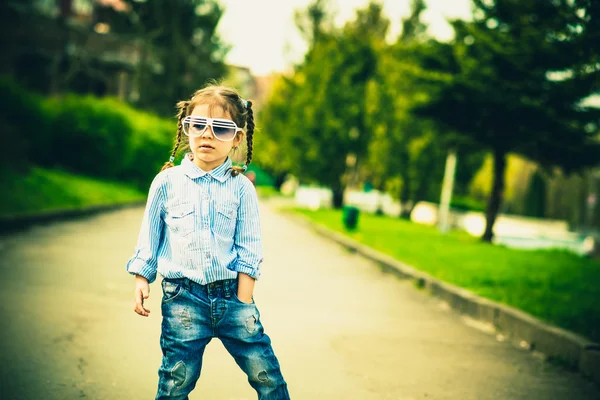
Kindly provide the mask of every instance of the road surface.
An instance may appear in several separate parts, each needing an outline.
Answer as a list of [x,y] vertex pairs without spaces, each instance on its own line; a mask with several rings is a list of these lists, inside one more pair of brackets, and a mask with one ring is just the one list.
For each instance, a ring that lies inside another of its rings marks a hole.
[[[566,372],[468,325],[456,314],[440,306],[440,302],[406,282],[384,273],[375,265],[281,216],[263,204],[261,209],[265,254],[261,280],[257,284],[255,295],[263,323],[278,356],[293,399],[394,400],[433,399],[472,400],[600,399],[600,388],[575,373]],[[125,264],[134,249],[143,209],[134,208],[38,227],[0,238],[0,307],[2,326],[0,333],[0,398],[20,400],[120,399],[131,400],[154,398],[160,361],[160,285],[153,283],[148,304],[153,313],[146,319],[133,313],[133,278],[125,272]],[[217,339],[206,348],[203,373],[191,399],[228,400],[257,399],[245,377]]]

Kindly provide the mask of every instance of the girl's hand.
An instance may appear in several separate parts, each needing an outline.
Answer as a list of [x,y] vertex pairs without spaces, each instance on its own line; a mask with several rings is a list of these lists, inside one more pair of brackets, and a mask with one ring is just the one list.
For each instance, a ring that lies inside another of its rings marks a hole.
[[138,314],[147,317],[151,310],[144,308],[144,299],[148,299],[150,290],[149,284],[147,279],[137,274],[135,278],[136,283],[135,294],[135,302],[134,311]]
[[245,295],[239,293],[239,290],[237,296],[240,301],[247,304],[251,304],[253,302],[252,295],[249,296]]
[[254,289],[255,280],[247,274],[239,273],[238,276],[238,285],[237,296],[239,300],[245,303],[249,304],[253,302],[252,298]]

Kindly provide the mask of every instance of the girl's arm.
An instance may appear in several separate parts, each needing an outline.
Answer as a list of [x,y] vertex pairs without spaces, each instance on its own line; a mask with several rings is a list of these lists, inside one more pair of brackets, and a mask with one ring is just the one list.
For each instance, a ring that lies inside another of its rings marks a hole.
[[259,268],[263,258],[263,254],[261,238],[260,221],[258,198],[254,187],[249,180],[245,179],[242,186],[234,240],[234,244],[237,254],[237,260],[232,264],[232,269],[238,272],[238,298],[243,301],[251,303],[255,280],[259,278],[260,272]]
[[126,268],[130,274],[141,276],[151,283],[156,279],[157,263],[158,250],[163,236],[164,225],[163,214],[163,209],[165,197],[161,180],[158,175],[153,181],[150,188],[146,206],[136,247],[134,254],[128,262]]
[[244,273],[238,273],[238,290],[237,295],[240,300],[246,303],[251,303],[255,284],[255,279]]

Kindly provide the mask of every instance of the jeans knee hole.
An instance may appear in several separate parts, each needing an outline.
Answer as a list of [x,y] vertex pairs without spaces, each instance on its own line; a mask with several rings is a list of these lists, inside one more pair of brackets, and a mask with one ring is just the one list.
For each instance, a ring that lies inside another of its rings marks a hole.
[[183,361],[179,361],[173,368],[171,371],[171,375],[175,386],[178,387],[182,386],[185,381],[186,377],[186,367]]
[[266,382],[268,380],[268,376],[266,372],[267,371],[261,371],[260,373],[259,371],[258,377],[259,381],[264,382]]
[[256,329],[256,324],[257,320],[255,316],[253,315],[246,319],[246,326],[247,330],[251,333],[254,333]]
[[183,327],[187,329],[191,328],[191,316],[189,310],[182,308],[179,314],[179,320]]

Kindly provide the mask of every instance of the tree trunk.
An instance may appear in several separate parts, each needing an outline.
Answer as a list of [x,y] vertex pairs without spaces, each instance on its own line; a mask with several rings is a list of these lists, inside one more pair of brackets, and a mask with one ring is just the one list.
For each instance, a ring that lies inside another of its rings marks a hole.
[[404,219],[410,219],[410,215],[414,207],[415,203],[411,201],[410,194],[411,194],[410,177],[408,173],[404,173],[402,176],[402,185],[399,196],[399,199],[401,207],[400,217]]
[[505,150],[494,150],[494,171],[492,191],[489,198],[486,211],[486,224],[485,231],[481,239],[486,242],[491,242],[493,237],[493,228],[500,206],[503,197],[505,184],[506,154]]
[[[62,77],[63,63],[68,59],[67,54],[67,45],[72,39],[70,30],[67,21],[67,17],[71,14],[70,2],[63,1],[60,6],[61,6],[60,14],[56,21],[59,28],[60,39],[52,55],[50,66],[50,80],[48,89],[47,89],[50,95],[57,95],[62,93]],[[71,63],[67,63],[68,66]]]
[[335,187],[330,190],[332,190],[333,198],[332,197],[333,206],[335,209],[339,209],[343,207],[343,202],[344,188],[340,186],[341,187]]
[[286,172],[282,173],[275,173],[274,176],[274,185],[277,190],[280,191],[283,184],[284,183],[288,173]]
[[73,14],[73,0],[61,0],[58,2],[59,8],[59,14],[60,18],[66,19],[72,16]]
[[410,220],[411,218],[412,211],[414,210],[415,206],[416,203],[411,200],[409,200],[401,204],[401,211],[399,216],[403,219]]

